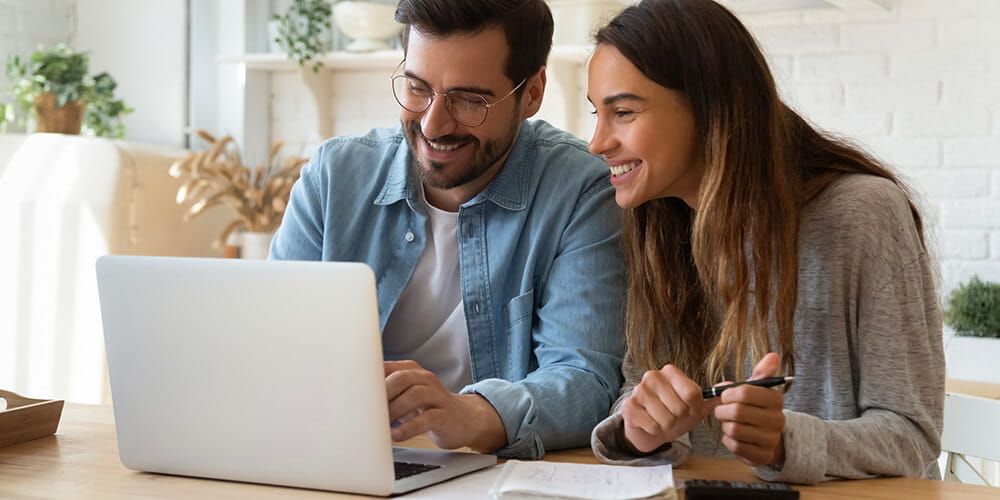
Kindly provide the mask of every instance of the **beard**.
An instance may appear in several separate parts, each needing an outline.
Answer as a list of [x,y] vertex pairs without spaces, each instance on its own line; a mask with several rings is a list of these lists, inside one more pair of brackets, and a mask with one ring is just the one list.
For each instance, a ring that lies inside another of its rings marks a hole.
[[404,136],[414,156],[414,166],[422,183],[427,186],[437,189],[452,189],[473,182],[481,177],[510,151],[519,131],[520,124],[516,119],[504,137],[482,141],[471,135],[462,136],[456,135],[441,136],[433,139],[435,143],[446,145],[468,146],[474,148],[473,158],[464,164],[447,165],[439,162],[420,159],[417,154],[419,141],[426,140],[418,120],[403,122]]

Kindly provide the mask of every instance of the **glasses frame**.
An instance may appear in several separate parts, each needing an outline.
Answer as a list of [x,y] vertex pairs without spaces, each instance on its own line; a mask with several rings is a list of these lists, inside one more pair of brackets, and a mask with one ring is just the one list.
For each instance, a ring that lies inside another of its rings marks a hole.
[[[417,110],[411,109],[404,105],[396,93],[395,85],[397,79],[402,78],[409,80],[413,78],[401,73],[396,74],[405,63],[405,59],[400,62],[392,73],[390,80],[394,97],[398,104],[404,109],[412,113],[421,114],[426,112],[432,106],[434,101],[439,95],[445,97],[445,105],[449,114],[457,123],[470,128],[478,127],[484,124],[487,120],[491,109],[509,98],[523,86],[527,80],[527,76],[507,94],[491,103],[485,96],[472,92],[452,90],[438,92],[422,81],[414,79],[427,86],[428,90],[431,94],[427,101],[427,105],[421,110]],[[461,92],[465,94],[478,96],[482,100],[486,110],[481,121],[475,124],[468,124],[463,122],[456,117],[452,109],[449,99],[450,95],[455,92]]]

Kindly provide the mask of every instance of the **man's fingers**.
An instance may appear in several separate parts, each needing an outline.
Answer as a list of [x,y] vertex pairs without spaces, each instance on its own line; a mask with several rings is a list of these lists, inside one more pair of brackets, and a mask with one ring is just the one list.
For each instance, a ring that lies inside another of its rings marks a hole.
[[419,385],[435,386],[437,381],[436,377],[433,373],[423,369],[406,369],[399,371],[395,371],[386,377],[387,394],[389,402],[393,400],[412,386]]
[[439,428],[445,417],[444,410],[435,408],[421,413],[416,417],[402,423],[391,431],[391,436],[394,441],[404,441],[425,433]]
[[389,400],[389,412],[391,421],[395,421],[410,413],[418,411],[425,411],[431,408],[442,407],[442,401],[441,394],[437,391],[430,387],[425,385],[413,385],[393,399]]
[[410,360],[400,360],[396,361],[384,361],[383,364],[385,377],[393,373],[399,371],[404,370],[423,369],[417,362]]

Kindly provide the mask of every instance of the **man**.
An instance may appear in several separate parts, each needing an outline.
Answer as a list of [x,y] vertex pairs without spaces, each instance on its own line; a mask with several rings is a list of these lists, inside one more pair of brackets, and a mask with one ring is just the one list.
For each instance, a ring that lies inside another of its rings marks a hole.
[[624,279],[619,246],[619,216],[603,162],[589,154],[584,143],[542,122],[525,121],[539,110],[546,81],[544,67],[551,45],[553,20],[544,0],[402,0],[395,17],[407,27],[403,35],[405,58],[392,77],[394,95],[402,108],[400,129],[373,131],[362,137],[330,139],[321,147],[295,187],[287,214],[270,248],[273,259],[364,261],[375,269],[393,440],[400,441],[425,432],[442,448],[467,447],[508,457],[540,458],[545,450],[588,445],[590,429],[606,415],[620,388]]

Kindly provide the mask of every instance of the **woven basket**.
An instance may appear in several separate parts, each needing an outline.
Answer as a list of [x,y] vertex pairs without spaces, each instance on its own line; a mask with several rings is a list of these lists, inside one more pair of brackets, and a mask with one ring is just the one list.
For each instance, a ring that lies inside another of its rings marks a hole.
[[52,93],[46,93],[36,96],[34,100],[36,115],[36,131],[46,133],[56,133],[76,135],[80,134],[84,113],[84,105],[78,101],[69,102],[58,109],[56,95]]

